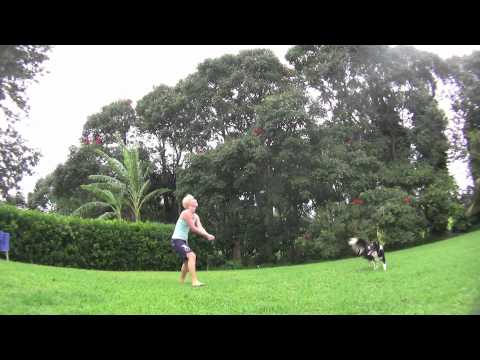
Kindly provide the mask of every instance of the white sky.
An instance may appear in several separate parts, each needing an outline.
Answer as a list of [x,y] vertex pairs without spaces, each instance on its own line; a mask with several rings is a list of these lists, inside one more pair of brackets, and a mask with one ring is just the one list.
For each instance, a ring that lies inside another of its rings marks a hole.
[[[225,54],[237,54],[241,49],[270,48],[285,65],[285,54],[292,45],[160,45],[156,46],[148,45],[117,46],[109,45],[61,45],[53,48],[44,67],[50,72],[39,78],[39,82],[31,85],[28,89],[30,116],[16,127],[27,141],[29,146],[40,150],[42,156],[33,176],[25,177],[20,184],[26,199],[28,192],[33,191],[36,181],[50,173],[61,163],[66,162],[69,146],[77,145],[84,124],[88,116],[100,111],[102,107],[120,99],[129,99],[136,102],[160,84],[174,86],[178,81],[195,72],[197,65],[206,59],[219,57]],[[467,55],[476,50],[480,50],[480,45],[415,45],[417,48],[435,53],[444,58]],[[461,189],[472,183],[467,178],[465,164],[456,163],[449,167]]]

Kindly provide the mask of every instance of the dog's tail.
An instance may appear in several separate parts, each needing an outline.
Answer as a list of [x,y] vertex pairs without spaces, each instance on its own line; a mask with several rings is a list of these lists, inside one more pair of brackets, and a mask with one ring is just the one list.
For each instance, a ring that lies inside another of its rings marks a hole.
[[358,238],[354,237],[353,237],[349,240],[348,244],[352,246],[356,244],[358,242]]
[[385,257],[385,253],[383,247],[383,245],[380,245],[379,250],[379,255],[382,261],[383,265],[384,272],[385,271],[387,270],[387,265]]

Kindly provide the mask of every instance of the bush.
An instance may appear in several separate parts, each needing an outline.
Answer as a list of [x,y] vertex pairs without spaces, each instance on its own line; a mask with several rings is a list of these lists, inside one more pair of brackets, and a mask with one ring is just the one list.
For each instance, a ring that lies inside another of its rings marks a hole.
[[415,198],[399,188],[391,188],[379,187],[379,188],[361,193],[358,198],[353,198],[350,204],[340,203],[329,203],[318,209],[315,218],[305,232],[312,235],[298,237],[295,244],[296,254],[296,261],[302,261],[339,258],[353,254],[347,242],[350,237],[360,237],[371,241],[377,239],[377,234],[379,230],[383,233],[383,238],[378,240],[384,243],[385,247],[391,249],[396,249],[423,242],[427,233],[427,221]]
[[451,210],[451,221],[452,219],[451,230],[453,232],[465,232],[470,229],[472,225],[470,219],[466,215],[466,210],[464,206],[460,203],[454,203]]
[[327,203],[324,208],[319,208],[314,219],[303,236],[297,238],[295,244],[296,262],[300,262],[312,260],[329,259],[337,258],[347,253],[349,232],[347,224],[351,224],[351,214],[348,210],[347,205],[342,203]]
[[380,187],[363,193],[359,196],[366,203],[362,209],[361,216],[367,220],[367,224],[364,230],[367,234],[367,238],[371,240],[377,239],[377,230],[383,231],[384,236],[384,243],[386,248],[393,249],[397,249],[415,244],[423,242],[427,234],[427,221],[422,211],[418,205],[418,199],[399,188]]
[[[445,233],[448,229],[450,217],[456,217],[459,227],[468,227],[467,222],[463,221],[461,212],[458,207],[460,203],[458,199],[458,190],[452,178],[446,174],[439,174],[435,181],[431,184],[420,194],[419,205],[422,208],[429,225],[430,232],[435,235],[440,235]],[[462,225],[462,221],[465,223]]]
[[[179,270],[181,262],[179,256],[174,252],[170,244],[170,239],[173,232],[173,225],[154,223],[129,223],[124,221],[112,220],[85,219],[52,214],[47,214],[34,210],[22,210],[6,205],[0,205],[0,229],[11,234],[10,255],[13,260],[48,265],[103,270]],[[191,235],[190,245],[196,250],[199,260],[198,268],[201,269],[206,265],[201,262],[208,253],[213,251],[212,244],[199,246],[198,252],[195,246],[205,242]]]

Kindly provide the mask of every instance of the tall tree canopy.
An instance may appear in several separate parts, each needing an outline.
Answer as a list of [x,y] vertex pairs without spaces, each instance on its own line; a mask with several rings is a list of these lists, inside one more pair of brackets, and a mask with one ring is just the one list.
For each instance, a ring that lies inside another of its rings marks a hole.
[[[178,216],[180,199],[187,193],[192,193],[199,199],[202,218],[217,236],[216,251],[231,260],[259,263],[286,259],[339,257],[346,253],[345,237],[358,235],[374,238],[380,234],[387,246],[400,247],[446,231],[453,218],[454,228],[467,228],[463,210],[458,200],[458,190],[447,170],[449,143],[446,133],[448,122],[437,101],[438,85],[455,81],[458,87],[454,104],[460,117],[467,122],[464,133],[468,139],[471,165],[475,170],[475,121],[477,113],[478,61],[473,58],[459,60],[452,66],[433,54],[406,47],[343,45],[292,46],[286,57],[291,66],[283,65],[269,49],[255,49],[203,61],[194,72],[173,86],[159,85],[140,99],[134,110],[128,101],[120,101],[109,105],[87,119],[83,135],[89,144],[81,146],[99,148],[120,161],[122,154],[110,146],[115,132],[120,131],[124,140],[134,130],[141,146],[138,157],[150,161],[153,166],[149,178],[154,188],[168,188],[176,191],[163,195],[163,201],[146,204],[144,219],[174,222]],[[45,193],[55,185],[58,175],[38,184],[38,196],[32,197],[32,202],[45,207]],[[82,167],[65,172],[85,180],[86,173],[78,174]]]
[[25,92],[28,84],[43,72],[42,63],[48,59],[47,54],[51,46],[17,45],[0,45],[0,108],[5,118],[6,122],[0,122],[0,199],[7,199],[12,191],[19,189],[18,184],[26,174],[32,175],[32,169],[39,162],[40,153],[28,147],[20,134],[15,130],[14,125],[20,118],[18,110],[28,115],[28,99]]
[[460,149],[461,158],[466,158],[468,162],[468,166],[474,183],[474,194],[469,209],[469,215],[476,215],[480,214],[480,51],[477,51],[468,56],[451,58],[449,62],[451,66],[455,85],[457,86],[457,90],[453,95],[453,105],[452,107],[456,114],[457,125],[461,133],[457,143],[457,150]]

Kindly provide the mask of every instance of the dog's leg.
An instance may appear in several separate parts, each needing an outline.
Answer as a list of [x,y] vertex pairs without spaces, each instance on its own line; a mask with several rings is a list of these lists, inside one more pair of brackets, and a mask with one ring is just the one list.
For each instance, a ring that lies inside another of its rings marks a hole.
[[385,272],[387,269],[387,265],[385,261],[383,264],[383,268]]

